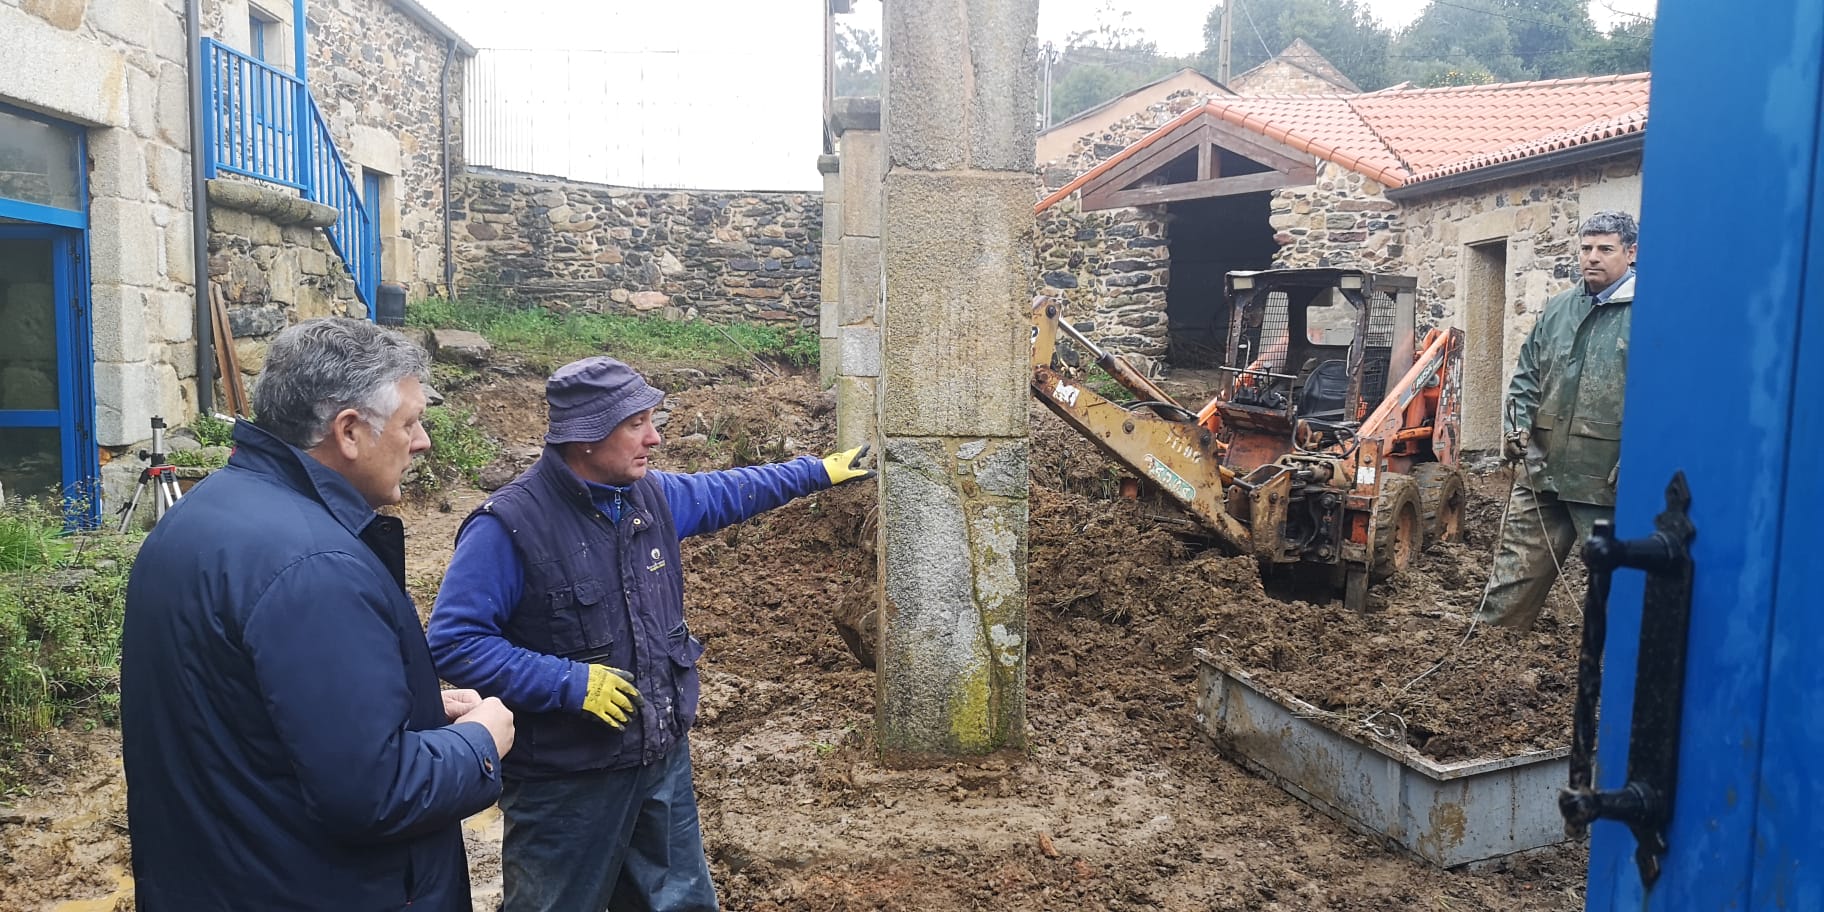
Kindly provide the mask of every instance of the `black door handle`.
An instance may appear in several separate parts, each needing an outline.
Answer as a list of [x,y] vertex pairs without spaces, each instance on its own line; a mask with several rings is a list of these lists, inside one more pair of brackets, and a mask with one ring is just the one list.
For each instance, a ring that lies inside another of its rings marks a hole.
[[[1593,820],[1610,818],[1627,824],[1637,840],[1636,862],[1643,884],[1650,889],[1660,874],[1675,793],[1693,573],[1689,545],[1697,533],[1689,518],[1690,492],[1681,471],[1666,486],[1666,507],[1655,520],[1655,533],[1643,539],[1617,540],[1612,521],[1598,520],[1582,551],[1588,574],[1568,786],[1558,797],[1568,836],[1581,837]],[[1616,569],[1640,569],[1648,573],[1643,602],[1626,786],[1615,790],[1596,790],[1591,783],[1610,583]]]

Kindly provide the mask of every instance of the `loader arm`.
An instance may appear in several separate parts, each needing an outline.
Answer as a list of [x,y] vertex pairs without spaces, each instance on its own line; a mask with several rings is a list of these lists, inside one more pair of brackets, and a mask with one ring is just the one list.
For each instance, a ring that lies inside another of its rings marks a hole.
[[1408,449],[1401,444],[1427,442],[1438,461],[1450,466],[1457,463],[1462,374],[1463,330],[1431,330],[1424,342],[1420,356],[1384,399],[1364,421],[1357,432],[1357,439],[1381,439],[1388,454]]
[[[1211,432],[1197,423],[1196,416],[1122,361],[1106,353],[1062,322],[1057,301],[1040,295],[1031,307],[1032,393],[1052,411],[1111,458],[1139,476],[1148,479],[1175,500],[1227,546],[1242,554],[1252,551],[1252,539],[1247,526],[1227,511],[1225,483],[1234,479],[1221,464],[1220,445]],[[1090,388],[1060,375],[1052,366],[1060,332],[1096,358],[1096,363],[1143,401],[1130,409],[1108,400]]]

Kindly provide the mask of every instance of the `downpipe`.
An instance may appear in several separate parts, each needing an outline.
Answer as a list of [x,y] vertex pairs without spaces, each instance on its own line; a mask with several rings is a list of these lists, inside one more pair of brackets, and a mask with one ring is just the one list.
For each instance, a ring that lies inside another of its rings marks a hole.
[[214,340],[212,327],[207,247],[209,218],[204,161],[202,62],[201,55],[200,0],[186,0],[186,34],[189,71],[190,109],[189,123],[191,160],[193,257],[194,263],[197,408],[199,414],[212,414],[214,410]]
[[449,75],[456,51],[456,40],[452,38],[446,42],[446,55],[440,75],[440,100],[439,107],[441,136],[442,194],[443,199],[442,214],[444,288],[446,297],[453,300],[455,296],[453,285],[454,271],[452,252],[451,183],[450,150]]

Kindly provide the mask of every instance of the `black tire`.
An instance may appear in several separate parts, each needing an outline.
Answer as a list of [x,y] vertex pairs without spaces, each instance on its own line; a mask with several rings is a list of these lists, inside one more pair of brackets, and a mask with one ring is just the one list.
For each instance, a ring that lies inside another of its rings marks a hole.
[[1411,476],[1418,487],[1420,498],[1420,512],[1424,525],[1427,543],[1463,541],[1463,525],[1467,502],[1467,482],[1461,469],[1437,463],[1426,463],[1415,467]]
[[1418,489],[1411,477],[1399,473],[1383,472],[1380,477],[1380,485],[1373,512],[1372,549],[1370,572],[1372,580],[1383,580],[1408,567],[1424,546],[1425,536]]

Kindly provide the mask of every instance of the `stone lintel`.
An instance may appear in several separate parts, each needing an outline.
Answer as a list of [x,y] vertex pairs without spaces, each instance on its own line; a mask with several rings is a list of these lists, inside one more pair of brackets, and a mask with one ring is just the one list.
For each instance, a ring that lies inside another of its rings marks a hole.
[[263,216],[280,226],[297,225],[319,228],[334,224],[341,214],[333,207],[303,199],[293,193],[262,186],[253,182],[226,178],[207,180],[207,195],[211,204]]

